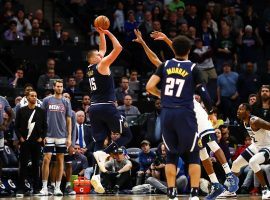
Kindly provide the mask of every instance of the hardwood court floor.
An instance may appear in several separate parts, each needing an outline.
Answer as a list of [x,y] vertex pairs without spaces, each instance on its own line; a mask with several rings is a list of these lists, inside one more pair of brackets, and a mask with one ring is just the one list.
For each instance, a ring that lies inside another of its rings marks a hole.
[[[22,199],[20,200],[167,200],[167,197],[164,195],[114,195],[116,196],[108,195],[96,195],[92,194],[90,195],[81,195],[71,196],[57,197],[53,196],[45,197],[34,197],[36,196],[20,198]],[[242,195],[238,195],[236,200],[249,200],[247,199],[254,200],[261,200],[261,196],[254,196]],[[4,197],[6,198],[1,198],[1,200],[19,200],[14,197]],[[181,200],[189,200],[188,196],[179,196],[178,199]],[[204,196],[199,199],[204,200]],[[236,199],[236,198],[230,198],[232,199]]]

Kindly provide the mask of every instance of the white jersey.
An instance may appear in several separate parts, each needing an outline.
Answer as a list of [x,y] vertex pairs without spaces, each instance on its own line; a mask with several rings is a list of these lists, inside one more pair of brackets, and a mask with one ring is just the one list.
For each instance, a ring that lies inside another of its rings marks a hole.
[[199,133],[201,138],[206,135],[213,133],[215,133],[214,129],[213,128],[212,124],[210,120],[208,120],[208,115],[206,111],[204,109],[199,102],[194,99],[193,98],[194,106],[194,111],[196,116],[198,127],[198,133]]
[[[253,129],[249,126],[251,125],[246,125],[244,122],[244,125],[248,133],[252,139],[252,143],[253,143],[259,148],[257,149],[266,148],[270,148],[270,131],[264,129],[260,129],[257,131],[251,130]],[[254,116],[250,118],[252,119],[250,120],[255,120],[259,117]]]

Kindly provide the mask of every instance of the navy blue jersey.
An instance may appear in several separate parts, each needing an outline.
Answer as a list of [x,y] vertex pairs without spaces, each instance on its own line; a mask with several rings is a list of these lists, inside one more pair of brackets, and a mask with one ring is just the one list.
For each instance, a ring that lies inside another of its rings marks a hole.
[[87,76],[89,80],[90,88],[90,93],[91,103],[101,103],[114,102],[116,99],[115,95],[114,82],[112,75],[103,75],[98,72],[96,63],[93,65],[89,65],[88,67]]
[[193,97],[196,85],[202,83],[201,76],[199,75],[199,71],[195,64],[188,60],[182,61],[178,60],[174,58],[167,61],[160,66],[157,70],[155,74],[161,78],[161,101],[162,107],[172,108],[175,107],[184,107],[188,108],[193,109],[194,106],[193,101]]

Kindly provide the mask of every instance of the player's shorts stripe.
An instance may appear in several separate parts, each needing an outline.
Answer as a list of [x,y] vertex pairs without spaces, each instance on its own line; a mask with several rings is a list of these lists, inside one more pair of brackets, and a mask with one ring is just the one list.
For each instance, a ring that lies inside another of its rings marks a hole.
[[190,152],[193,152],[194,149],[199,137],[198,138],[199,134],[196,132],[194,136],[192,147],[191,146]]
[[248,147],[246,150],[251,156],[255,155]]
[[162,139],[167,150],[170,151],[170,150],[162,134]]
[[202,138],[204,136],[212,133],[216,134],[215,133],[214,129],[208,129],[204,130],[204,131],[200,133],[200,137]]
[[109,102],[97,103],[91,102],[91,106],[94,105],[107,105],[114,104],[114,102]]

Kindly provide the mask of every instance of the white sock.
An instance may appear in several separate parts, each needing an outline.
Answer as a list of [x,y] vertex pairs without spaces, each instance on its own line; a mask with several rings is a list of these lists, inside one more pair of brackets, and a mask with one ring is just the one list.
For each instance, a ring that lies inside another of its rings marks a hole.
[[223,164],[222,165],[222,166],[225,172],[225,174],[231,173],[231,170],[228,164],[229,163],[225,163]]
[[42,188],[47,189],[47,185],[48,181],[46,180],[42,180]]
[[71,186],[71,182],[66,182],[66,188],[69,186]]
[[59,189],[60,187],[61,181],[56,181],[56,185],[55,188]]
[[218,179],[217,178],[215,173],[211,173],[213,174],[208,175],[210,179],[211,183],[219,183]]
[[52,182],[51,185],[52,186],[55,188],[55,182]]

